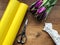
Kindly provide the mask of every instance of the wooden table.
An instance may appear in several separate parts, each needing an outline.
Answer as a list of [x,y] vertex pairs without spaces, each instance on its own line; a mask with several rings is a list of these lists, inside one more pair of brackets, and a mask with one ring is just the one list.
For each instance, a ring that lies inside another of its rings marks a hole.
[[[31,13],[29,12],[27,13],[29,21],[26,31],[27,37],[27,43],[24,45],[55,45],[52,39],[51,38],[46,32],[42,31],[44,27],[44,22],[39,23],[33,18]],[[59,33],[60,35],[60,0],[58,0],[57,4],[55,5],[48,17],[46,21],[47,22],[52,23],[55,30],[56,29]],[[8,3],[8,0],[0,0],[0,19],[2,17],[4,10],[5,10]],[[23,0],[22,2],[26,3],[30,6],[35,0],[30,1],[32,0]],[[15,40],[14,45],[20,45],[16,43],[17,42]],[[36,37],[37,32],[38,34],[39,32],[40,36]],[[20,28],[20,30],[21,30],[21,29]],[[20,34],[20,31],[19,32]]]

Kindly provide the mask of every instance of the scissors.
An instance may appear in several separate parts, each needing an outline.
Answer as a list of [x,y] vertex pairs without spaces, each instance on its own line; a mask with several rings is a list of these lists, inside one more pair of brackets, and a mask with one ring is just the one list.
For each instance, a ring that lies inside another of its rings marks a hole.
[[17,37],[21,38],[17,40],[18,45],[19,44],[23,44],[22,45],[26,43],[27,39],[26,32],[25,34],[26,30],[26,27],[28,23],[28,19],[26,19],[23,29],[21,33],[21,35],[20,33]]

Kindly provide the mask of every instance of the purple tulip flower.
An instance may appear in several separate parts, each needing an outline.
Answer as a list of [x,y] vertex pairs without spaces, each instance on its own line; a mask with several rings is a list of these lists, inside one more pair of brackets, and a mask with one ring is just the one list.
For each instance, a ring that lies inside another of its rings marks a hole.
[[44,7],[42,7],[37,10],[37,14],[40,14],[46,10],[46,8]]
[[46,16],[46,8],[44,7],[42,7],[38,9],[36,13],[37,13],[37,20],[43,20]]
[[39,8],[43,2],[42,0],[38,0],[35,5],[34,7],[37,8]]

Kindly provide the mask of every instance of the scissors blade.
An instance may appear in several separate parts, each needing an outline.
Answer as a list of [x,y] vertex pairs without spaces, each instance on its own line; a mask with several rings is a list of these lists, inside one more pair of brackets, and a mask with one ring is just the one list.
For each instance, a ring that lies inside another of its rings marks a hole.
[[25,24],[26,27],[28,23],[28,19],[26,19]]

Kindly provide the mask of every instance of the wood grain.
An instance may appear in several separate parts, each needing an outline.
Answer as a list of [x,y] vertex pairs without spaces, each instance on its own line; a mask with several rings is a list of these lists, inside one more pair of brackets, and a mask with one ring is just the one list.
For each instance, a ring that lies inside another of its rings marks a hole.
[[[26,31],[27,39],[27,43],[24,45],[55,45],[52,39],[51,38],[46,32],[42,31],[44,26],[44,22],[39,23],[33,18],[31,13],[29,11],[27,14],[29,21]],[[52,10],[47,19],[46,22],[53,23],[54,30],[55,28],[59,33],[60,35],[60,0],[58,0],[57,3]],[[0,18],[1,18],[4,12],[4,10],[5,10],[8,3],[8,0],[0,0]],[[21,1],[29,5],[29,6],[36,0],[31,0],[33,1],[29,0],[30,1],[27,0],[25,0]],[[38,37],[36,37],[37,32],[38,33],[41,35]],[[20,45],[16,43],[16,41],[15,39],[14,45]],[[20,32],[19,30],[19,32],[18,35]],[[20,30],[21,30],[21,29],[20,28]]]

